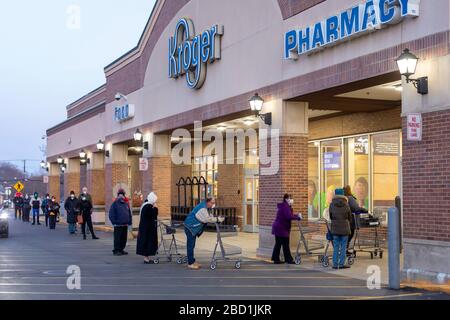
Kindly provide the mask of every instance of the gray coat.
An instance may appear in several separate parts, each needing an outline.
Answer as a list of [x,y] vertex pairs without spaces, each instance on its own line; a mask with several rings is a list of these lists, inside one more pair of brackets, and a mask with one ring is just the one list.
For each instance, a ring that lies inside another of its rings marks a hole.
[[332,201],[329,210],[331,222],[331,234],[338,236],[350,236],[351,232],[352,213],[346,197],[344,196],[335,196]]

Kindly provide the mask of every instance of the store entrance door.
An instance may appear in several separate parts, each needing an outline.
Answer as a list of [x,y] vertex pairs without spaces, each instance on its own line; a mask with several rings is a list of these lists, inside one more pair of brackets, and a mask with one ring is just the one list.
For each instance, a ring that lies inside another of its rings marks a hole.
[[244,232],[255,233],[259,232],[259,177],[256,173],[252,172],[248,172],[245,176],[244,183],[244,202],[243,206],[244,218]]

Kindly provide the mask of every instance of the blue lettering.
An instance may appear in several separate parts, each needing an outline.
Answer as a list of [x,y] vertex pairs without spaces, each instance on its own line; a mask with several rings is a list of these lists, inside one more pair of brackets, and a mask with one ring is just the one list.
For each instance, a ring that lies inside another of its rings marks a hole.
[[366,2],[364,10],[363,20],[362,27],[362,31],[363,31],[367,30],[371,25],[373,27],[377,25],[377,21],[375,7],[373,1],[374,0],[370,0]]
[[298,53],[301,54],[307,52],[311,50],[310,31],[310,27],[305,28],[307,29],[301,30],[299,31],[298,40]]
[[208,61],[210,56],[211,48],[211,38],[209,32],[204,32],[201,36],[201,59],[203,63],[209,62]]
[[192,49],[191,42],[184,42],[182,46],[182,62],[183,68],[186,72],[187,71],[190,69],[192,61],[192,54],[191,47]]
[[326,32],[327,36],[326,38],[326,42],[329,43],[333,42],[339,39],[339,28],[338,23],[339,25],[339,20],[337,16],[333,16],[329,18],[328,18],[326,22]]
[[322,47],[320,46],[324,46],[325,42],[324,43],[324,38],[322,24],[321,22],[317,23],[316,23],[314,27],[314,32],[313,37],[312,48],[316,48],[317,46]]
[[292,31],[288,31],[285,35],[285,59],[293,58],[292,57],[292,52],[296,49],[297,45],[297,31],[295,30],[290,30]]
[[395,9],[394,5],[396,1],[397,0],[380,0],[379,4],[380,14],[380,21],[382,24],[389,23],[394,17],[395,13]]
[[[352,35],[359,32],[360,31],[360,27],[359,23],[360,19],[359,17],[360,13],[359,6],[354,6],[351,10],[342,12],[341,15],[341,38],[344,38]],[[349,15],[350,12],[350,17]]]
[[409,0],[398,0],[400,1],[401,9],[401,15],[404,16],[408,15],[409,11]]

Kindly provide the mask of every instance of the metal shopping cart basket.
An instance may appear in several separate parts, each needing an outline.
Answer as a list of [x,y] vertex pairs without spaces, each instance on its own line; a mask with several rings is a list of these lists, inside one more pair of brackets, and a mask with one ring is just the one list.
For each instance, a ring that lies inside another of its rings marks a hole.
[[175,258],[178,264],[182,264],[187,262],[187,257],[183,255],[179,252],[180,247],[177,243],[176,237],[177,229],[184,227],[182,224],[176,224],[172,223],[171,225],[162,221],[157,221],[158,225],[159,235],[160,239],[157,253],[153,263],[158,264],[162,258],[166,258],[168,262],[172,262]]
[[[320,264],[322,262],[323,254],[317,251],[325,248],[322,240],[307,239],[308,235],[318,234],[322,233],[322,226],[325,220],[323,219],[314,224],[310,223],[306,226],[302,226],[302,222],[298,221],[298,226],[300,237],[298,243],[294,260],[295,264],[300,265],[302,262],[302,255],[309,256],[318,256]],[[305,249],[302,252],[302,246]]]
[[[356,215],[355,219],[356,227],[353,248],[354,255],[356,256],[357,252],[369,253],[372,260],[373,258],[378,256],[381,260],[383,256],[382,240],[380,236],[379,229],[381,225],[381,218],[374,215],[365,214],[361,215]],[[363,228],[366,231],[362,232]]]
[[[322,256],[319,255],[319,262],[321,263],[324,268],[328,268],[330,265],[331,254],[329,254],[329,251],[330,247],[334,249],[333,242],[333,237],[331,231],[331,221],[329,221],[325,219],[321,219],[320,222],[324,223],[326,226],[327,233],[326,238],[327,242],[326,243],[324,252]],[[347,264],[351,266],[352,265],[354,264],[356,256],[355,254],[347,254]]]
[[222,233],[220,229],[220,223],[216,221],[215,226],[217,234],[217,238],[212,258],[210,265],[210,270],[215,270],[217,267],[217,262],[220,261],[234,262],[235,269],[241,269],[241,262],[242,262],[241,258],[231,258],[242,254],[242,250],[240,247],[228,245],[225,246],[222,240],[222,238],[229,236],[235,236],[235,234],[227,235],[226,233]]

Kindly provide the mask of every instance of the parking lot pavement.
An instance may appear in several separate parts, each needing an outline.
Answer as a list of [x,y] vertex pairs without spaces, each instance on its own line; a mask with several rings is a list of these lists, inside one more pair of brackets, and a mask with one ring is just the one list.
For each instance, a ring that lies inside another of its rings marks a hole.
[[[127,249],[129,256],[116,257],[112,255],[112,236],[108,233],[100,233],[101,240],[82,240],[81,236],[70,236],[65,226],[58,225],[56,230],[49,230],[42,226],[35,226],[12,220],[10,224],[10,238],[0,240],[0,299],[57,299],[152,299],[175,300],[192,299],[199,300],[250,299],[261,300],[284,299],[450,299],[447,295],[414,290],[391,291],[385,288],[378,290],[369,290],[364,281],[313,270],[307,270],[291,265],[272,265],[261,261],[251,260],[244,261],[240,270],[236,270],[232,264],[220,263],[215,271],[209,270],[210,251],[197,252],[197,258],[205,266],[202,270],[194,271],[173,262],[161,261],[160,265],[144,265],[141,257],[135,256],[135,242],[131,241]],[[70,290],[66,282],[73,283],[66,272],[69,266],[79,266],[81,274],[81,289]]]

